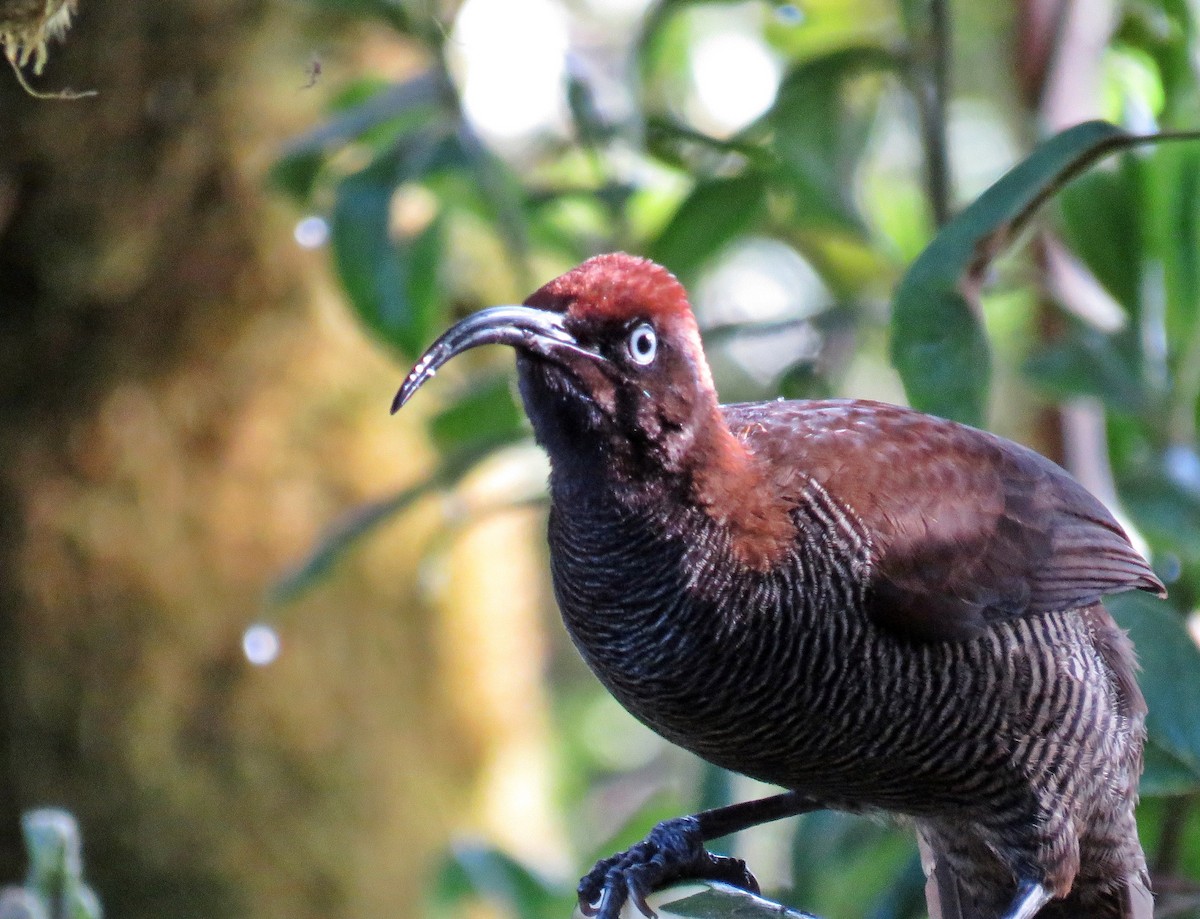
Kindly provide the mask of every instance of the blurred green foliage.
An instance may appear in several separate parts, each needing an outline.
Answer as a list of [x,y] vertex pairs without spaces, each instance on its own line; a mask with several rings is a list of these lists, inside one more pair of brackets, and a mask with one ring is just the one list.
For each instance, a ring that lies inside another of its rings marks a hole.
[[55,807],[27,811],[22,818],[22,827],[29,867],[24,885],[0,888],[0,916],[4,919],[101,919],[103,912],[95,894],[82,878],[82,842],[77,822],[70,813]]
[[[295,142],[275,168],[276,183],[305,206],[328,214],[334,265],[360,322],[406,362],[461,313],[526,290],[595,252],[624,248],[659,259],[695,291],[730,255],[767,241],[797,255],[820,279],[806,311],[786,318],[710,321],[705,329],[720,388],[748,399],[842,393],[857,380],[887,393],[902,387],[915,406],[982,426],[999,417],[1008,434],[1035,437],[1057,404],[1082,398],[1099,407],[1116,496],[1172,593],[1165,605],[1141,596],[1117,598],[1112,609],[1138,643],[1150,709],[1142,836],[1157,875],[1181,916],[1200,902],[1200,656],[1184,625],[1200,596],[1200,143],[1146,143],[1143,134],[1200,125],[1197,14],[1184,0],[1141,0],[1125,5],[1100,63],[1102,104],[1114,124],[1090,121],[1037,142],[1037,91],[1024,97],[1012,87],[1034,54],[1011,48],[1014,19],[960,5],[954,57],[941,1],[815,0],[807,5],[662,1],[651,5],[628,44],[630,64],[618,78],[632,105],[606,108],[586,68],[570,69],[564,93],[569,126],[515,151],[493,150],[464,115],[462,92],[445,59],[456,11],[396,0],[312,0],[344,16],[378,19],[407,39],[428,64],[422,74],[395,87],[363,82],[344,91],[327,123]],[[907,833],[831,813],[795,821],[791,889],[771,893],[828,916],[922,916],[922,875]],[[486,368],[457,382],[430,431],[446,462],[431,483],[382,503],[333,535],[279,591],[281,601],[303,590],[354,540],[428,490],[449,488],[490,450],[528,436],[507,381]],[[783,69],[777,93],[766,111],[732,133],[707,130],[681,102],[704,20],[715,9],[744,17]],[[523,917],[567,915],[573,882],[545,878],[496,849],[474,844],[450,852],[429,904],[431,915],[453,915],[466,897],[482,896]],[[558,689],[564,810],[581,822],[594,780],[619,786],[621,770],[597,754],[586,711],[599,705],[594,685],[566,680]],[[732,799],[732,782],[705,767],[691,792],[658,795],[610,840],[579,826],[571,861],[580,867],[643,834],[656,819]],[[732,374],[738,343],[799,328],[818,344],[778,360],[768,375]],[[492,253],[486,282],[463,271],[466,251]],[[963,208],[954,196],[955,171],[983,192]],[[960,152],[951,141],[975,131],[986,139]],[[958,115],[945,76],[961,72]],[[1084,281],[1087,297],[1067,292],[1062,277]],[[992,136],[1004,137],[1012,155],[988,147]],[[883,364],[888,340],[896,377]],[[935,214],[958,212],[939,229]]]

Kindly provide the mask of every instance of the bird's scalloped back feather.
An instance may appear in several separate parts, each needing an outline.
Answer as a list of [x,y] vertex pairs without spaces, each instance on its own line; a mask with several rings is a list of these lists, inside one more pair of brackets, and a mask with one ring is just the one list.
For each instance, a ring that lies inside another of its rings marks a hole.
[[[766,455],[768,469],[800,470],[859,520],[873,541],[869,611],[880,624],[906,636],[932,640],[970,638],[995,621],[1057,610],[1086,607],[1107,594],[1133,589],[1164,593],[1163,585],[1102,504],[1063,470],[1035,452],[988,433],[892,405],[853,400],[724,406],[729,425],[750,450]],[[781,490],[796,492],[796,483],[778,483]]]

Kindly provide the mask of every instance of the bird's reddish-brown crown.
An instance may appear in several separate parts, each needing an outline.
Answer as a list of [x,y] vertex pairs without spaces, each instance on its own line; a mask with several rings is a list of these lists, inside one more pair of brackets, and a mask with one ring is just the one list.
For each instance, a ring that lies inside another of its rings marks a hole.
[[569,311],[578,318],[589,320],[616,320],[691,315],[685,288],[667,269],[648,259],[619,252],[597,255],[549,282],[524,301],[530,306],[564,312]]

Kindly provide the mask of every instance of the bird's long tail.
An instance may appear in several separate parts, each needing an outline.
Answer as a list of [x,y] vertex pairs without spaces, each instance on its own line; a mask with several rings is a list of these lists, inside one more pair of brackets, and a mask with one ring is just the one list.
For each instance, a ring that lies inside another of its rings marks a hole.
[[925,890],[929,919],[964,919],[961,893],[957,880],[947,864],[941,857],[935,843],[925,832],[918,830],[917,839],[923,869],[927,878]]
[[[947,848],[943,840],[927,828],[920,827],[917,836],[922,865],[927,879],[925,891],[929,919],[978,919],[979,905],[969,900],[958,876],[945,856]],[[1002,908],[1002,904],[994,904],[996,909]]]
[[[1037,919],[1153,919],[1153,899],[1145,869],[1140,858],[1124,879],[1115,883],[1110,881],[1101,887],[1082,877],[1068,897],[1048,903],[1037,915]],[[981,903],[978,898],[979,885],[974,885],[976,897],[970,896],[960,878],[951,867],[951,861],[943,857],[943,848],[935,835],[919,830],[918,838],[923,866],[927,877],[926,898],[930,919],[1002,919],[1011,905],[1012,891],[995,888],[996,894],[991,902]]]
[[[1077,612],[1087,625],[1091,640],[1109,676],[1109,715],[1096,730],[1107,746],[1104,755],[1111,768],[1089,786],[1085,784],[1077,799],[1092,803],[1079,822],[1083,831],[1078,841],[1078,873],[1068,896],[1051,901],[1036,913],[1037,919],[1153,919],[1153,901],[1144,857],[1138,839],[1134,809],[1142,760],[1146,705],[1135,678],[1136,666],[1132,644],[1099,602]],[[1011,916],[1016,894],[1014,881],[989,849],[967,831],[918,823],[918,837],[927,880],[926,895],[931,919],[1006,919]]]
[[1153,899],[1145,873],[1135,873],[1128,876],[1122,881],[1101,891],[1088,892],[1087,888],[1082,888],[1079,893],[1074,892],[1065,899],[1051,902],[1038,915],[1038,919],[1153,919]]

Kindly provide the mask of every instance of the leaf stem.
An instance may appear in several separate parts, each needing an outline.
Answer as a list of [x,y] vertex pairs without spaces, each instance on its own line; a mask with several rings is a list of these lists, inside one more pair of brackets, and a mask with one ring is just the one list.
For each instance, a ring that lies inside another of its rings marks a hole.
[[951,179],[946,132],[951,46],[951,26],[948,0],[929,0],[925,21],[918,26],[920,34],[915,44],[917,69],[914,81],[914,92],[918,109],[925,157],[926,187],[935,224],[939,229],[949,221],[951,214]]

